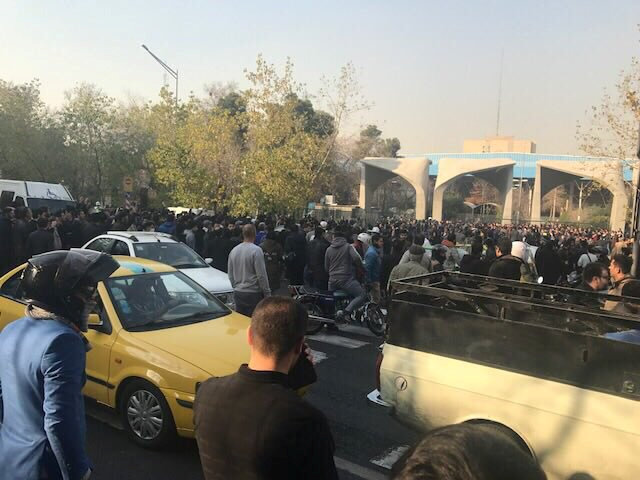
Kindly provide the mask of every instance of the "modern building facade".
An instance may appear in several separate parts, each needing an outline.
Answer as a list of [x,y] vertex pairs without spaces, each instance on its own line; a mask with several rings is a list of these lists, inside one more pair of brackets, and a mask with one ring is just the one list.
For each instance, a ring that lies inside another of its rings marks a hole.
[[[610,227],[615,230],[623,229],[630,196],[624,182],[631,179],[632,172],[617,159],[582,156],[556,155],[521,152],[492,152],[432,153],[396,158],[366,158],[361,163],[360,207],[368,211],[373,192],[388,179],[399,176],[408,181],[416,191],[416,219],[424,219],[430,216],[441,221],[447,212],[442,212],[444,193],[459,177],[471,175],[482,178],[496,187],[500,195],[503,223],[512,223],[512,199],[514,178],[520,184],[525,180],[534,184],[531,214],[531,221],[538,223],[542,221],[541,213],[542,197],[554,188],[577,179],[588,179],[600,184],[612,192],[613,200]],[[521,149],[535,150],[535,143],[527,141],[516,141]],[[488,141],[487,146],[497,149],[499,145]],[[429,206],[427,201],[432,195],[433,200]],[[433,183],[433,192],[428,191]],[[506,137],[498,137],[501,142]],[[469,142],[468,148],[474,146]]]

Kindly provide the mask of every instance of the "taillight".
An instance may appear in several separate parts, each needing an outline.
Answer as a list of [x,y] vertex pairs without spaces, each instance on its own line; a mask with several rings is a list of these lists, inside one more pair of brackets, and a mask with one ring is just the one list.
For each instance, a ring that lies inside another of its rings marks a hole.
[[380,371],[384,355],[383,354],[382,348],[381,347],[376,360],[375,378],[376,382],[376,387],[378,391],[379,393],[380,391],[381,386],[380,377]]

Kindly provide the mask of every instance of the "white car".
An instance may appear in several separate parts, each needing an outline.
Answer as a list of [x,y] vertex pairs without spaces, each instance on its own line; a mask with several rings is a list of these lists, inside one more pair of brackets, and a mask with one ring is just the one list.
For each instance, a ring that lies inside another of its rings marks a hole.
[[211,259],[203,259],[188,246],[176,240],[170,235],[158,232],[110,231],[94,238],[85,244],[83,248],[102,252],[114,255],[123,255],[148,259],[167,264],[179,270],[217,297],[230,308],[234,308],[233,290],[227,274],[210,266]]

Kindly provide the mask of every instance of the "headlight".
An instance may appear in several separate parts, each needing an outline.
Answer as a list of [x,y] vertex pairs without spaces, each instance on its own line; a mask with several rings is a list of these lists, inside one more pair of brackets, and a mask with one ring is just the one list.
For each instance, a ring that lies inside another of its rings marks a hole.
[[220,293],[216,294],[216,297],[229,308],[233,310],[235,310],[235,302],[233,292],[228,292],[226,293]]

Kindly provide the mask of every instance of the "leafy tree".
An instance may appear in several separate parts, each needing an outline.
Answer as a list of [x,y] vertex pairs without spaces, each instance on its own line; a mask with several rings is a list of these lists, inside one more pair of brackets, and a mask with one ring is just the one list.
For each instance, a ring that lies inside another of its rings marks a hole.
[[391,138],[383,139],[381,130],[375,125],[369,125],[360,132],[360,136],[355,149],[355,155],[358,160],[369,156],[384,157],[396,157],[401,147],[399,139],[395,138]]
[[114,113],[114,100],[106,95],[94,85],[88,84],[82,84],[72,90],[65,93],[66,100],[61,113],[61,120],[65,133],[67,145],[77,147],[81,153],[78,166],[84,174],[81,186],[82,191],[93,187],[99,199],[103,199],[106,193],[105,184],[111,179],[107,179],[107,164],[109,160],[110,136]]
[[281,74],[259,55],[255,71],[246,73],[251,86],[246,92],[248,122],[247,151],[236,164],[235,174],[241,182],[233,201],[233,210],[238,213],[243,213],[268,210],[275,211],[292,211],[303,207],[308,200],[317,196],[316,173],[321,162],[324,146],[321,138],[306,129],[308,117],[300,112],[298,98],[301,87],[293,78],[293,64],[288,59]]
[[586,123],[578,123],[577,134],[581,150],[592,156],[607,157],[618,159],[634,159],[638,143],[638,126],[640,122],[640,59],[633,57],[629,68],[621,72],[613,94],[605,90],[600,105],[593,105],[588,113],[589,118]]
[[59,177],[66,167],[65,162],[69,154],[63,142],[63,135],[53,116],[49,114],[40,98],[39,82],[35,80],[24,84],[18,85],[0,80],[0,169],[3,177],[8,178],[47,181],[59,181]]
[[164,188],[170,201],[180,205],[212,207],[218,209],[228,205],[237,183],[233,166],[241,154],[242,145],[238,133],[243,122],[243,114],[240,110],[233,113],[227,109],[204,104],[193,98],[186,104],[176,109],[175,104],[167,91],[161,90],[161,102],[151,107],[151,126],[156,135],[156,145],[148,152],[147,157],[157,183]]

